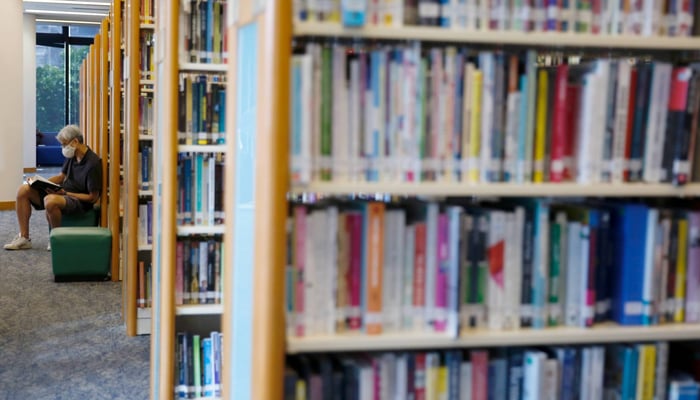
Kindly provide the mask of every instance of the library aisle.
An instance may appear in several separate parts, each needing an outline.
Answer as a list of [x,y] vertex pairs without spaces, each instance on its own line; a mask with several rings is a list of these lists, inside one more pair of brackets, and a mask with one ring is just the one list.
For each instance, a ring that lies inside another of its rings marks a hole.
[[[129,337],[124,334],[123,322],[120,315],[121,282],[53,283],[49,251],[45,251],[48,240],[48,230],[44,212],[33,211],[30,229],[33,245],[31,250],[13,252],[0,250],[0,380],[0,399],[121,399],[138,400],[147,398],[149,379],[149,336]],[[4,243],[16,235],[17,225],[14,211],[2,211],[0,215],[0,240]]]

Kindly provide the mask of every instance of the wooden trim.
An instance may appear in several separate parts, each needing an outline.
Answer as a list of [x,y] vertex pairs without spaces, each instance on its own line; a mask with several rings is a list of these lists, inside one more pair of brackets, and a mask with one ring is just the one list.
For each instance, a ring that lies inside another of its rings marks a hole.
[[[111,38],[110,54],[111,58],[111,70],[109,78],[111,91],[110,102],[110,152],[109,189],[109,224],[112,234],[112,253],[111,270],[112,280],[118,279],[120,274],[120,246],[121,238],[119,220],[121,188],[120,175],[121,146],[120,139],[121,135],[120,128],[120,113],[121,93],[120,89],[121,63],[120,39],[121,35],[121,0],[115,0],[112,4],[112,22],[110,26]],[[126,324],[136,325],[136,310],[133,310],[133,320],[126,319]],[[123,301],[126,293],[126,287],[123,285]],[[130,317],[128,311],[122,314]]]
[[[125,112],[124,117],[124,152],[124,181],[126,196],[124,200],[126,227],[138,227],[138,207],[139,173],[138,168],[139,106],[139,19],[139,0],[127,0],[125,18],[126,29],[125,46],[125,57],[128,62],[125,66],[124,101]],[[138,233],[126,235],[126,258],[127,302],[127,309],[135,313],[137,308],[138,278],[137,262],[138,256]],[[127,327],[127,333],[132,336],[137,334],[135,324]],[[128,315],[129,320],[133,317]]]
[[[175,339],[175,296],[174,291],[175,281],[176,225],[177,191],[178,180],[176,171],[178,144],[177,134],[178,122],[178,45],[180,1],[162,1],[155,6],[158,13],[156,21],[157,46],[164,46],[162,51],[157,49],[156,60],[160,62],[158,78],[158,106],[163,110],[162,119],[158,119],[156,140],[161,151],[156,153],[160,170],[160,194],[156,196],[161,212],[159,223],[160,233],[160,256],[154,271],[158,277],[157,303],[153,318],[151,371],[151,400],[172,398],[174,385]],[[158,57],[162,53],[162,62]]]
[[[222,317],[222,337],[223,343],[222,347],[228,355],[234,344],[232,328],[234,319],[233,290],[233,278],[234,274],[233,265],[235,248],[234,243],[235,199],[235,176],[236,154],[235,139],[237,122],[236,113],[236,78],[238,71],[238,63],[236,59],[238,52],[238,27],[232,26],[227,29],[229,60],[226,81],[227,81],[226,116],[227,125],[226,130],[226,173],[224,173],[224,209],[226,233],[223,238],[223,248],[226,249],[224,254],[222,276],[226,278],[223,287],[223,297],[224,309]],[[232,359],[225,355],[222,359],[222,369],[221,376],[227,378],[232,375],[230,371],[233,367]],[[230,383],[222,386],[222,399],[233,399]]]
[[[107,227],[108,223],[108,190],[109,166],[108,162],[109,156],[108,131],[109,108],[108,97],[109,84],[108,80],[109,76],[108,64],[109,56],[109,18],[103,18],[101,25],[101,30],[103,37],[101,44],[100,57],[101,58],[100,65],[100,125],[99,130],[100,138],[99,142],[100,144],[99,149],[102,162],[101,216],[100,223],[102,227]],[[113,275],[111,280],[115,281],[119,278]]]
[[0,202],[0,211],[16,210],[15,209],[15,201],[8,201],[4,202]]
[[23,173],[35,173],[37,170],[37,168],[35,167],[26,167],[23,169]]
[[[267,8],[261,16],[264,20],[260,41],[263,55],[262,73],[259,78],[258,117],[258,137],[256,145],[257,158],[256,215],[255,254],[252,388],[254,399],[274,399],[283,397],[283,389],[285,342],[284,288],[285,274],[280,266],[286,263],[286,229],[288,178],[289,77],[292,33],[291,2],[284,0],[272,0],[267,2]],[[280,251],[269,251],[270,247]]]

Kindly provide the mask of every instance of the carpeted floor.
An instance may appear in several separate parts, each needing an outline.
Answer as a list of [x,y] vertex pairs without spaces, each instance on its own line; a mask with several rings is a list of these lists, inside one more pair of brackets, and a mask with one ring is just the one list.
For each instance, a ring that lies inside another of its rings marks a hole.
[[[148,398],[149,378],[149,336],[127,337],[121,317],[121,282],[81,283],[54,283],[51,271],[50,254],[46,249],[48,241],[48,230],[44,212],[33,212],[30,233],[33,245],[32,250],[14,251],[0,250],[0,400],[35,400],[46,399],[79,400],[120,399],[135,400]],[[18,231],[14,212],[0,212],[0,245],[10,241]]]

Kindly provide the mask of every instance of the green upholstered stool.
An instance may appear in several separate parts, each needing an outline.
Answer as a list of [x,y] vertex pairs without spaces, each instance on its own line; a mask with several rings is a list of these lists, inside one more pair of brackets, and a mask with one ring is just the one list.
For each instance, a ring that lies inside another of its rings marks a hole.
[[65,215],[62,216],[61,227],[86,227],[84,226],[92,227],[97,226],[99,222],[100,212],[99,208],[95,208],[79,214]]
[[112,237],[110,229],[99,227],[62,227],[51,229],[50,238],[53,274],[55,282],[95,280],[107,280],[110,276],[111,246]]

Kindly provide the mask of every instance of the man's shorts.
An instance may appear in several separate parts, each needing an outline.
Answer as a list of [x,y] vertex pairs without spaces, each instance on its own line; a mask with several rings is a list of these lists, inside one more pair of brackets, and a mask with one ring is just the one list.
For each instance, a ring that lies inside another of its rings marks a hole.
[[[88,207],[79,200],[73,197],[68,196],[64,195],[66,203],[65,207],[61,210],[63,215],[68,215],[84,213],[88,210]],[[41,204],[35,204],[34,202],[30,202],[35,210],[44,210],[45,208],[43,202],[46,194],[40,194]]]

